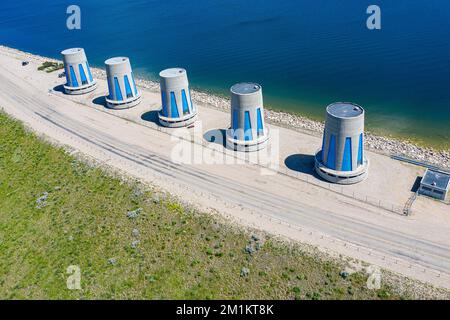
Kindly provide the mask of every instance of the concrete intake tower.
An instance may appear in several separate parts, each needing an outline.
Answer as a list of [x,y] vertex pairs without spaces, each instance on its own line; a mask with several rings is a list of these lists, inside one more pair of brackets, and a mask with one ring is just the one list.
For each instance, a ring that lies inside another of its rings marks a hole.
[[197,110],[195,106],[192,102],[187,74],[186,70],[182,68],[170,68],[160,72],[160,82],[162,106],[161,110],[158,115],[160,124],[166,127],[185,127],[195,122],[197,115]]
[[93,79],[88,62],[83,48],[70,48],[72,49],[67,49],[61,52],[63,60],[66,78],[66,84],[64,85],[64,89],[67,94],[75,95],[84,94],[93,91],[97,86],[97,82]]
[[332,104],[327,107],[327,114],[323,136],[322,149],[316,154],[315,165],[315,170],[321,177],[330,182],[342,184],[352,184],[362,181],[367,177],[369,162],[365,157],[364,144],[364,117],[365,113],[363,108],[353,103],[338,102]]
[[107,106],[112,109],[124,109],[133,107],[140,103],[141,99],[141,95],[136,86],[134,77],[129,59],[126,57],[114,57],[105,61],[109,94],[106,98]]
[[231,127],[226,134],[226,147],[238,151],[256,151],[266,147],[269,137],[269,131],[264,120],[264,112],[262,88],[259,84],[253,83],[239,83],[231,86]]

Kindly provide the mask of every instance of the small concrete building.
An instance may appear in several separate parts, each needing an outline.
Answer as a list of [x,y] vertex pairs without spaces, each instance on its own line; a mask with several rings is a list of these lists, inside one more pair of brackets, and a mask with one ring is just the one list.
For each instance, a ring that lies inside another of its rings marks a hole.
[[231,86],[231,128],[226,131],[226,146],[231,149],[246,152],[259,150],[266,147],[269,139],[269,131],[265,123],[264,116],[264,112],[262,88],[259,84],[253,83],[239,83]]
[[67,94],[75,95],[84,94],[93,91],[97,86],[97,82],[93,79],[88,62],[83,48],[70,48],[72,49],[67,49],[61,52],[63,60],[65,70],[66,80],[66,84],[64,85],[64,89]]
[[365,113],[363,108],[353,103],[339,102],[331,104],[327,108],[327,114],[323,138],[322,149],[316,154],[315,165],[315,170],[321,177],[330,182],[342,184],[353,184],[364,180],[368,174],[368,169],[369,161],[365,158],[364,143],[364,117]]
[[134,77],[129,59],[126,57],[114,57],[105,61],[109,94],[106,99],[107,107],[114,109],[124,109],[133,107],[140,103],[141,99],[141,95],[136,86]]
[[197,110],[195,106],[192,102],[187,74],[186,70],[182,68],[170,68],[160,72],[160,82],[162,106],[161,110],[159,113],[159,120],[161,125],[174,128],[177,127],[185,127],[195,122],[197,115]]
[[424,176],[421,181],[419,191],[419,193],[428,196],[441,200],[446,200],[450,187],[450,173],[448,173],[436,170],[427,169]]

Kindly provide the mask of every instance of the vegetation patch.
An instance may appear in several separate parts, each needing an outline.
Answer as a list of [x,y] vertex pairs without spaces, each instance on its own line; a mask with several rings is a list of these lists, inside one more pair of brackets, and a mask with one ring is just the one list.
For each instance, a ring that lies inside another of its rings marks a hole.
[[[110,175],[103,170],[80,161],[59,148],[41,140],[23,128],[21,124],[0,113],[0,299],[274,299],[401,299],[386,285],[379,290],[369,290],[365,283],[367,276],[361,273],[340,276],[344,266],[334,262],[325,262],[304,251],[298,246],[279,242],[264,234],[247,232],[188,207],[169,196],[135,182],[126,182]],[[68,290],[67,281],[74,267],[79,268],[81,277],[81,290]]]
[[39,71],[44,71],[48,73],[49,73],[62,69],[64,69],[64,64],[55,62],[46,61],[42,63],[38,68]]

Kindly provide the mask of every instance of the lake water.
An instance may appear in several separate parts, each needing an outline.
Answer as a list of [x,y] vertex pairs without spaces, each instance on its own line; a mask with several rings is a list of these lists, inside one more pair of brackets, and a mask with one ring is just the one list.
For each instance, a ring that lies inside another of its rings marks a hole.
[[[357,0],[340,1],[336,0],[253,0],[160,0],[156,1],[132,0],[104,0],[71,2],[58,0],[30,1],[2,2],[0,14],[0,43],[34,53],[58,58],[62,49],[79,46],[85,48],[91,65],[102,67],[106,58],[118,55],[129,56],[136,74],[156,80],[159,71],[168,67],[179,66],[187,68],[192,87],[227,95],[232,84],[243,81],[254,81],[263,85],[266,106],[296,112],[320,120],[324,119],[326,105],[335,101],[352,101],[366,108],[366,126],[374,132],[410,138],[441,148],[450,149],[450,0],[379,0],[375,1]],[[66,7],[73,3],[79,4],[82,14],[82,29],[71,31],[66,28]],[[379,5],[382,13],[381,30],[366,29],[367,7],[375,3]]]

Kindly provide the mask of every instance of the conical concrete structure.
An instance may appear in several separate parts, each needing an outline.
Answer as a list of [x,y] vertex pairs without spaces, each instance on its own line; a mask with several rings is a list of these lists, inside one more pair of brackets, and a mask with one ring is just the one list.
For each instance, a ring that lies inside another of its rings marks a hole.
[[70,48],[72,49],[67,49],[61,52],[63,60],[66,78],[66,84],[64,85],[64,89],[67,94],[75,95],[84,94],[93,91],[97,86],[95,79],[93,79],[84,49],[82,48]]
[[239,83],[231,86],[231,127],[226,134],[226,147],[238,151],[256,151],[266,147],[269,137],[269,132],[264,119],[264,112],[262,88],[259,84],[253,83]]
[[124,109],[133,107],[140,103],[141,99],[141,95],[136,86],[134,77],[129,59],[126,57],[114,57],[105,61],[109,94],[106,99],[107,107],[114,109]]
[[367,178],[369,162],[365,157],[364,144],[364,109],[358,105],[346,102],[338,102],[332,104],[327,107],[327,114],[323,139],[322,148],[316,155],[315,169],[320,176],[330,182],[342,184],[351,184],[359,182]]
[[159,120],[162,125],[168,127],[185,127],[195,122],[197,115],[197,110],[195,106],[192,102],[187,74],[186,70],[182,68],[170,68],[160,72],[160,81],[161,93],[162,107],[159,113]]

